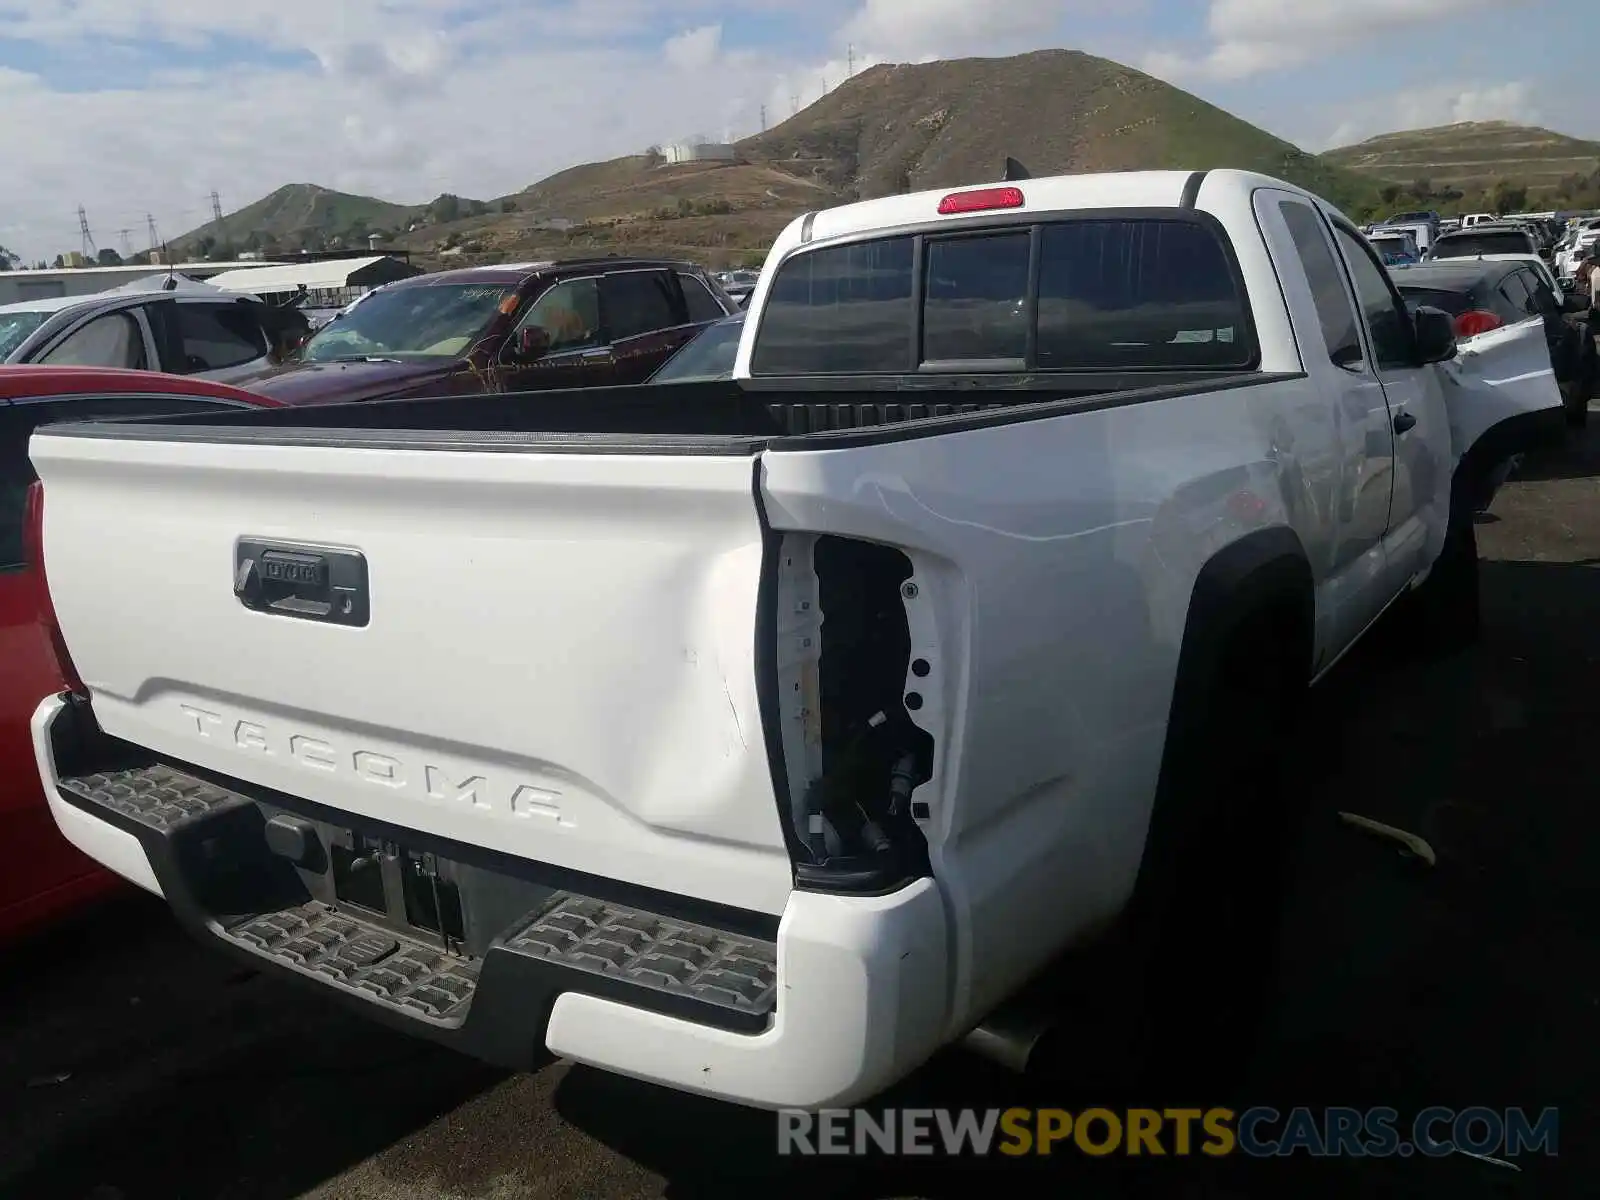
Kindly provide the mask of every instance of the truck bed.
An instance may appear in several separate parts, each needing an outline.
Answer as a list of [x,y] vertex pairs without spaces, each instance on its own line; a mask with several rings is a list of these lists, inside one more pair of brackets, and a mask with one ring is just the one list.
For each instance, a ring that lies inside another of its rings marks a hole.
[[[288,441],[405,448],[427,445],[479,449],[528,447],[609,451],[755,453],[765,447],[794,448],[794,438],[840,445],[908,436],[925,435],[1163,399],[1184,394],[1266,383],[1289,377],[1264,372],[1154,372],[1086,375],[950,375],[750,380],[423,397],[299,408],[261,409],[154,418],[77,429],[103,436],[213,441]],[[440,433],[472,434],[469,439],[440,441]]]

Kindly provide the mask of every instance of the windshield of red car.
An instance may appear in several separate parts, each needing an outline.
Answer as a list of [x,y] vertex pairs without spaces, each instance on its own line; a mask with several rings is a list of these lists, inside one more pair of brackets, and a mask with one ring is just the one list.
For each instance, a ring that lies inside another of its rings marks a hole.
[[319,329],[306,344],[300,356],[304,361],[321,362],[375,358],[461,358],[486,334],[507,299],[515,303],[516,288],[499,284],[433,284],[380,290]]

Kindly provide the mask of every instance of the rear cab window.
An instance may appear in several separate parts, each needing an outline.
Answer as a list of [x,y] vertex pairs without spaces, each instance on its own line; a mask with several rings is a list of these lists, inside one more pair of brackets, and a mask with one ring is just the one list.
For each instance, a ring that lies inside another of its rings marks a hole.
[[1250,371],[1260,361],[1243,282],[1223,232],[1197,215],[1173,213],[1082,217],[879,237],[796,252],[776,272],[760,319],[750,367],[753,376],[885,374],[920,372],[1129,372],[1170,370]]
[[1530,236],[1519,231],[1507,230],[1452,235],[1435,242],[1434,258],[1471,257],[1492,254],[1525,254],[1537,252]]

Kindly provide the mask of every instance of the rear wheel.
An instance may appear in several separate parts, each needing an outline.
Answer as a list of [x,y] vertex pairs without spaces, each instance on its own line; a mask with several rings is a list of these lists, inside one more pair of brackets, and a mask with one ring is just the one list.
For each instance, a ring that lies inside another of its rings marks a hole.
[[1118,1082],[1134,1091],[1227,1088],[1249,1061],[1272,995],[1294,822],[1293,790],[1283,785],[1288,746],[1306,690],[1309,647],[1299,611],[1293,607],[1249,621],[1224,647],[1204,686],[1176,706],[1139,884],[1125,923],[1126,967],[1133,989],[1127,1013],[1130,1071]]

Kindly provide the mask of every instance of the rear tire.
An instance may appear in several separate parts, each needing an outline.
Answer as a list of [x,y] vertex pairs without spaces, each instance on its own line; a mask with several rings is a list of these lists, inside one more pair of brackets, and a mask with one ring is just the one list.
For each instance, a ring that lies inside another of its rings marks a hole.
[[1300,629],[1301,613],[1291,607],[1254,619],[1230,639],[1201,697],[1188,697],[1188,713],[1175,712],[1138,890],[1129,913],[1130,957],[1137,988],[1134,1010],[1138,1025],[1136,1085],[1142,1089],[1200,1089],[1214,1095],[1231,1085],[1250,1060],[1273,993],[1287,879],[1286,864],[1296,825],[1292,788],[1284,787],[1288,746],[1307,690],[1309,631]]

